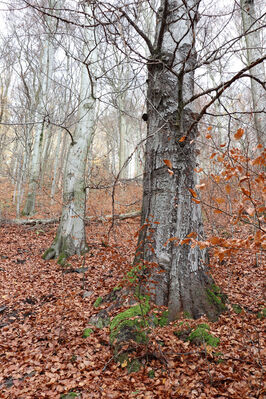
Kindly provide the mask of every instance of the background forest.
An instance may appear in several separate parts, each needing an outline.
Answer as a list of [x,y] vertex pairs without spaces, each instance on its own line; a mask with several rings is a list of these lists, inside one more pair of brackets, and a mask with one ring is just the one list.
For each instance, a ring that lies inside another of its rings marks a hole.
[[0,398],[17,398],[263,398],[265,346],[263,332],[266,308],[263,289],[266,241],[265,214],[266,115],[265,66],[265,6],[262,0],[247,0],[216,2],[209,0],[124,0],[116,1],[9,0],[0,2],[0,40],[2,49],[0,63]]

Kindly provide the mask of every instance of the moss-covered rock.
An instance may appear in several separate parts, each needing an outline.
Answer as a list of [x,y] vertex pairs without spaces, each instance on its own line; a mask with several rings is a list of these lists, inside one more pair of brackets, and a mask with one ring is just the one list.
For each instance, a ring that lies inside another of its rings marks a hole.
[[209,333],[210,326],[206,325],[207,324],[202,324],[196,327],[196,329],[192,331],[188,337],[188,340],[193,343],[198,344],[206,343],[208,345],[213,347],[217,347],[219,343],[219,338],[216,337]]
[[110,322],[110,318],[107,310],[105,309],[101,309],[97,314],[92,316],[89,320],[89,325],[95,326],[97,328],[101,329],[105,327],[109,326]]
[[115,340],[122,342],[129,340],[133,340],[139,343],[143,343],[147,342],[147,337],[146,333],[144,329],[148,324],[144,317],[149,311],[150,307],[149,302],[149,297],[144,297],[138,305],[133,306],[121,313],[114,317],[110,324],[110,343],[113,344]]

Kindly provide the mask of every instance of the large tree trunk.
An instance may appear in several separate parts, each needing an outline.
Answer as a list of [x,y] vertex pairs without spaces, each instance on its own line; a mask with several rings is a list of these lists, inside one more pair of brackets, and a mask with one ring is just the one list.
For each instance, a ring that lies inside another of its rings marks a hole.
[[[264,147],[266,147],[266,136],[265,132],[266,122],[266,98],[265,89],[262,84],[265,84],[265,75],[264,64],[253,67],[250,71],[251,79],[250,78],[251,86],[251,92],[254,116],[254,120],[258,144],[260,144]],[[264,46],[260,37],[260,32],[258,29],[259,23],[256,16],[254,5],[254,0],[240,0],[243,30],[245,35],[247,59],[248,65],[249,65],[257,59],[261,57],[261,50]]]
[[[80,254],[87,250],[85,232],[85,216],[86,198],[85,175],[88,151],[93,138],[94,128],[95,100],[92,94],[96,88],[96,84],[93,75],[89,76],[85,61],[94,67],[95,63],[94,36],[92,29],[86,29],[83,48],[84,62],[81,68],[80,101],[78,112],[78,120],[73,139],[74,139],[70,146],[68,154],[64,179],[63,198],[63,207],[60,222],[56,237],[50,248],[42,255],[46,259],[50,259],[58,257],[62,262],[68,257],[75,254]],[[90,65],[90,73],[92,71]]]
[[[207,266],[208,261],[206,251],[193,247],[189,243],[182,245],[177,243],[195,231],[202,240],[203,231],[200,205],[194,202],[189,189],[195,189],[196,179],[194,170],[196,166],[195,130],[187,133],[193,121],[193,109],[189,105],[184,108],[182,104],[194,94],[194,79],[193,68],[196,58],[194,46],[196,13],[198,1],[192,0],[185,3],[180,0],[162,1],[155,42],[156,52],[153,56],[149,66],[147,105],[148,121],[148,137],[146,147],[146,159],[144,175],[144,190],[142,212],[142,230],[140,231],[138,252],[135,261],[151,266],[158,265],[153,270],[148,284],[149,290],[153,293],[156,304],[168,306],[169,312],[169,320],[177,319],[183,311],[197,318],[206,313],[210,318],[216,318],[219,312],[215,303],[211,303],[209,290],[213,281],[208,273]],[[185,74],[185,69],[193,70]]]

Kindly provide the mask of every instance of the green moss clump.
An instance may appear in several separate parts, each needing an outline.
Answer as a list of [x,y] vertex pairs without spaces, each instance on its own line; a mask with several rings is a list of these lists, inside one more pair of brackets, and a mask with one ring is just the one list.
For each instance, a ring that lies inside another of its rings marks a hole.
[[240,305],[238,304],[232,304],[233,311],[237,314],[240,314],[242,311],[242,309]]
[[214,352],[213,355],[216,363],[219,364],[223,363],[225,361],[223,357],[223,353],[221,352]]
[[62,266],[64,266],[67,258],[67,255],[63,252],[61,253],[60,254],[57,260],[57,264],[58,264]]
[[66,394],[62,394],[60,397],[60,399],[70,399],[75,398],[79,396],[79,394],[74,392],[70,392]]
[[149,378],[151,378],[151,379],[155,378],[155,374],[154,370],[150,370],[148,373]]
[[135,359],[130,360],[128,354],[128,352],[124,352],[116,356],[116,361],[119,362],[122,367],[125,367],[125,364],[129,373],[136,372],[138,372],[139,371],[141,367],[141,362],[140,364],[139,360]]
[[168,311],[166,310],[164,311],[163,311],[161,315],[158,315],[154,313],[151,316],[151,324],[155,326],[156,327],[161,326],[159,327],[163,327],[167,325],[168,323]]
[[227,309],[224,303],[226,299],[226,297],[223,293],[222,295],[220,288],[213,284],[210,290],[209,287],[206,291],[209,302],[215,304],[219,312],[223,312]]
[[99,307],[103,300],[104,299],[100,296],[101,297],[98,297],[94,303],[94,305],[92,305],[96,308]]
[[55,254],[55,250],[53,248],[49,248],[43,253],[42,258],[42,259],[46,260],[47,258],[48,260],[53,258]]
[[168,323],[168,312],[166,309],[162,314],[158,321],[159,326],[162,327],[166,326]]
[[119,291],[123,288],[121,286],[117,286],[113,288],[113,290],[114,292]]
[[191,315],[192,314],[186,311],[184,311],[183,316],[184,314],[184,318],[189,319],[193,319],[193,316]]
[[217,347],[219,343],[219,338],[215,337],[208,332],[209,328],[206,328],[204,324],[200,324],[194,331],[192,331],[188,337],[188,339],[190,342],[198,344],[202,344],[204,342],[208,345],[213,347]]
[[131,360],[128,364],[127,369],[129,373],[138,372],[141,368],[141,364],[139,360],[135,359]]
[[83,338],[87,338],[88,337],[94,332],[93,329],[89,328],[86,328],[83,333]]
[[257,317],[261,320],[263,320],[266,316],[266,308],[263,308],[259,313],[258,311]]
[[122,336],[124,331],[126,336],[130,339],[134,339],[137,343],[143,343],[147,342],[147,337],[143,329],[148,323],[144,320],[144,316],[148,313],[150,308],[149,301],[149,297],[145,297],[145,301],[142,300],[143,302],[128,309],[114,317],[110,324],[110,342],[112,345],[114,341],[119,335]]
[[196,327],[198,328],[201,328],[205,329],[209,331],[210,330],[210,326],[208,324],[204,323],[200,324]]

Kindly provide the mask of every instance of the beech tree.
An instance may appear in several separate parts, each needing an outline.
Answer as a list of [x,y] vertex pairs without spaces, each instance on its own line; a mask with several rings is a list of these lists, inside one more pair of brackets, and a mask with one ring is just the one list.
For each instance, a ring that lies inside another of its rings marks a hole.
[[[266,77],[264,67],[260,65],[257,65],[250,69],[250,74],[251,94],[253,106],[254,118],[257,140],[263,147],[266,147],[266,136],[265,132],[266,120],[266,96],[265,91],[266,87],[265,85]],[[258,20],[254,5],[254,0],[241,0],[240,4],[241,6],[241,11],[243,31],[245,37],[247,60],[248,65],[249,65],[261,56],[263,48],[263,42],[260,36],[260,27],[261,21]]]
[[[222,96],[237,81],[250,75],[253,80],[261,86],[263,82],[256,72],[263,64],[266,55],[258,55],[250,57],[248,64],[233,71],[228,71],[217,79],[218,70],[224,70],[239,49],[237,45],[244,36],[251,35],[251,24],[244,28],[245,32],[228,38],[220,33],[224,31],[225,25],[212,34],[206,24],[206,18],[219,16],[205,12],[205,25],[199,22],[202,0],[162,0],[157,11],[157,3],[149,0],[137,1],[114,1],[110,3],[99,1],[93,2],[93,24],[87,19],[86,24],[79,23],[79,18],[70,8],[66,9],[67,16],[64,21],[84,28],[88,34],[98,27],[103,31],[102,39],[108,45],[115,45],[123,53],[126,47],[131,50],[126,52],[128,61],[142,65],[146,63],[148,68],[147,91],[147,111],[145,118],[147,125],[146,157],[143,186],[142,225],[139,235],[135,265],[144,266],[144,274],[148,267],[152,268],[151,277],[143,290],[153,293],[155,302],[159,305],[168,305],[170,321],[178,318],[181,312],[187,312],[196,318],[206,314],[214,320],[223,308],[213,293],[213,281],[209,273],[207,252],[199,246],[191,244],[190,238],[203,238],[200,202],[197,198],[196,187],[197,147],[197,128],[217,100],[222,103]],[[75,136],[69,153],[64,192],[64,207],[57,237],[52,246],[44,256],[48,259],[60,255],[64,256],[82,252],[86,248],[84,228],[85,194],[83,183],[88,137],[84,140],[82,122],[75,132]],[[156,33],[153,41],[138,17],[139,10],[151,9],[156,17]],[[206,68],[213,68],[213,84],[206,80]],[[93,104],[87,114],[87,130],[91,129]],[[200,49],[196,47],[197,25],[200,26],[201,44]],[[86,83],[87,89],[92,87],[91,74]],[[50,15],[49,8],[39,7],[45,14]],[[226,25],[230,24],[231,10],[227,14]],[[205,11],[210,9],[210,4],[205,3]],[[221,13],[222,25],[226,14]],[[246,46],[251,50],[254,41]],[[24,0],[28,4],[38,8],[38,6]],[[80,105],[80,113],[85,110]],[[200,98],[203,104],[196,103]],[[256,97],[256,108],[259,103]],[[91,3],[84,1],[87,6]]]
[[[89,149],[92,142],[94,131],[95,96],[96,84],[95,77],[93,71],[95,67],[96,57],[96,46],[94,33],[93,29],[88,28],[84,30],[83,61],[81,68],[80,91],[80,99],[78,107],[78,120],[68,154],[64,179],[63,196],[63,205],[60,223],[56,236],[50,248],[44,253],[43,258],[46,259],[59,258],[58,261],[63,262],[68,257],[74,254],[80,254],[87,250],[85,231],[86,188],[85,179],[86,164]],[[87,13],[89,9],[88,5],[84,5],[84,12]]]
[[153,292],[156,304],[169,307],[169,321],[178,318],[181,312],[187,312],[195,318],[205,314],[212,318],[216,317],[220,309],[210,300],[210,292],[212,280],[208,273],[208,260],[205,251],[196,246],[190,245],[189,241],[182,243],[186,238],[194,235],[201,239],[203,234],[200,204],[194,197],[196,179],[195,172],[197,155],[196,150],[197,127],[190,128],[195,120],[195,112],[193,104],[189,102],[194,93],[194,70],[196,61],[195,34],[199,2],[195,0],[185,2],[170,0],[162,1],[158,16],[156,34],[148,70],[147,114],[148,120],[145,169],[144,174],[142,215],[141,224],[145,227],[140,231],[137,257],[135,263],[143,263],[146,267],[153,264],[157,265],[152,273],[149,289]]
[[[40,118],[40,115],[43,119],[48,106],[48,97],[50,89],[54,59],[54,49],[51,40],[54,33],[54,27],[50,26],[54,23],[54,19],[50,22],[46,17],[48,28],[45,29],[46,37],[43,43],[43,48],[41,49],[40,62],[40,69],[38,78],[38,88],[35,95],[36,99],[36,113],[35,118],[37,122]],[[28,193],[23,212],[26,215],[30,215],[34,213],[35,209],[36,193],[39,181],[41,167],[42,149],[46,153],[43,143],[45,124],[45,119],[42,124],[37,123],[35,128],[34,141],[31,163]],[[55,6],[55,0],[49,0],[49,7],[53,10]],[[47,145],[47,138],[45,142]]]

